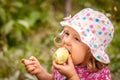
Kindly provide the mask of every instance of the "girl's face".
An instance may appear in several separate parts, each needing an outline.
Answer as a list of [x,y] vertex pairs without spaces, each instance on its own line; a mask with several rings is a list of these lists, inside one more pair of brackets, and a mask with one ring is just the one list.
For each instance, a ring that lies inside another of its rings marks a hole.
[[64,30],[64,32],[62,36],[61,35],[62,42],[62,46],[66,48],[66,50],[67,48],[72,58],[74,65],[78,65],[85,62],[85,57],[88,52],[89,48],[87,45],[82,42],[79,35],[75,30],[70,27],[65,27]]

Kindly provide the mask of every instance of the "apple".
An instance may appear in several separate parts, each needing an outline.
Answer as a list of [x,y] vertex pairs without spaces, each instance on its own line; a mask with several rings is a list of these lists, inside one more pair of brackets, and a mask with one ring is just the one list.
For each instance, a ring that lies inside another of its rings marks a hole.
[[66,49],[67,48],[62,47],[58,48],[55,52],[53,56],[53,58],[57,64],[63,64],[67,61],[69,54],[68,50]]

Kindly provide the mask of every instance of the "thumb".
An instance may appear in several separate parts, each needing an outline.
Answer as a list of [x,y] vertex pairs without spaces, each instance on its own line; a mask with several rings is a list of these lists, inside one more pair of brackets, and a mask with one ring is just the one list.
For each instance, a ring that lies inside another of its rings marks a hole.
[[32,56],[28,59],[31,60],[35,60],[35,58],[36,57]]
[[29,60],[34,61],[37,59],[33,56],[32,55],[29,59]]
[[68,58],[68,63],[69,65],[73,65],[73,62],[70,54]]

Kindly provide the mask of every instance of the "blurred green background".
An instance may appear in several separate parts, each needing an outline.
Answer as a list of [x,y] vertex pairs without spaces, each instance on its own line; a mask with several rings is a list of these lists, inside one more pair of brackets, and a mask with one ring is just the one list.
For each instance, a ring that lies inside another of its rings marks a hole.
[[[36,77],[27,73],[24,66],[21,62],[22,57],[23,58],[28,58],[33,55],[33,56],[37,57],[43,67],[47,69],[48,72],[51,72],[52,58],[52,54],[55,48],[56,48],[53,41],[54,38],[61,30],[59,23],[64,17],[65,13],[65,0],[0,0],[0,80],[37,80]],[[76,13],[82,9],[86,7],[92,7],[90,8],[96,9],[102,12],[108,16],[111,20],[113,23],[115,28],[115,32],[113,40],[107,50],[109,54],[111,60],[111,64],[109,66],[110,70],[111,68],[112,78],[114,80],[120,80],[120,52],[120,4],[120,0],[71,0],[72,2],[71,6],[71,10],[70,12],[72,16]]]

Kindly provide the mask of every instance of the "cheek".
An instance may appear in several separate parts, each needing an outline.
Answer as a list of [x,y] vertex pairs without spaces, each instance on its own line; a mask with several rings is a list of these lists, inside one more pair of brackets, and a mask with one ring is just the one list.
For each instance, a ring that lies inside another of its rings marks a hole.
[[71,54],[74,65],[77,65],[82,63],[82,61],[83,63],[85,59],[85,55],[87,54],[79,52],[77,54],[76,50],[75,53]]

